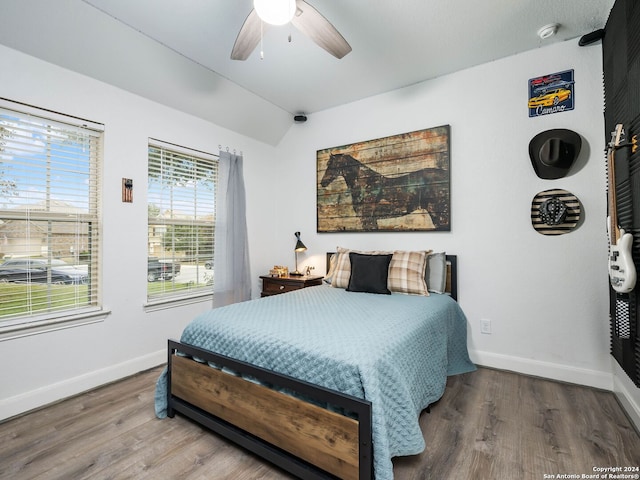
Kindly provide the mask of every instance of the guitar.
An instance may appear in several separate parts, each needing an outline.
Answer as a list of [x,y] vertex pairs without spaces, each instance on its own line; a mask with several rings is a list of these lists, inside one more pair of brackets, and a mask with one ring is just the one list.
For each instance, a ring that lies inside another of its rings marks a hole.
[[608,226],[610,242],[609,263],[609,273],[611,286],[617,293],[628,293],[634,289],[636,281],[636,272],[632,257],[631,250],[633,240],[632,235],[619,227],[617,221],[615,183],[615,150],[620,147],[621,137],[623,134],[623,128],[622,124],[617,124],[614,132],[612,132],[612,138],[608,148],[608,164],[609,174],[608,178],[609,204],[609,211]]

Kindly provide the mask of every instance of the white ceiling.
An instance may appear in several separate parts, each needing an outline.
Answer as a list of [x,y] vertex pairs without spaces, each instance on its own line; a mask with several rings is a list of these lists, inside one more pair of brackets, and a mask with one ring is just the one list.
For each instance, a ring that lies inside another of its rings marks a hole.
[[[322,110],[556,42],[575,38],[604,26],[614,0],[320,0],[307,0],[340,31],[354,49],[339,61],[290,26],[272,27],[265,33],[263,41],[264,59],[260,59],[259,48],[244,62],[230,60],[230,53],[240,27],[252,7],[252,0],[0,0],[0,43],[181,109],[271,144],[276,144],[293,121],[292,115],[302,111],[309,115]],[[220,95],[238,94],[236,105],[244,111],[245,120],[229,119],[227,126],[213,103],[208,105],[203,95]],[[166,80],[159,77],[162,71],[169,77],[185,76],[200,99],[168,98]],[[542,41],[536,33],[540,27],[550,23],[560,23],[558,35]],[[131,66],[144,63],[145,68]]]

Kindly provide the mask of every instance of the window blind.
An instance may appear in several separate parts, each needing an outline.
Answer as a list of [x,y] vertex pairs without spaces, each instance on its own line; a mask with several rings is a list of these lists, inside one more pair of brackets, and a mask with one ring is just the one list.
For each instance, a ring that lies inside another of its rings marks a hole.
[[76,314],[99,307],[99,277],[100,225],[98,172],[100,168],[102,144],[102,130],[100,125],[21,105],[9,109],[4,101],[0,105],[0,326],[13,326],[64,315]]
[[215,229],[215,193],[218,177],[218,156],[150,139],[148,151],[148,249],[147,288],[149,301],[189,297],[212,293],[214,271],[213,260]]

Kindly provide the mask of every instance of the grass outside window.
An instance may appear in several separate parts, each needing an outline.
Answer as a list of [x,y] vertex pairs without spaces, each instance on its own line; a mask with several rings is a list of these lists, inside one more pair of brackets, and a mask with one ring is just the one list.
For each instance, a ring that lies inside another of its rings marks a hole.
[[6,283],[0,283],[0,296],[3,300],[0,309],[0,314],[3,318],[64,310],[74,307],[82,307],[91,305],[87,285],[61,285]]

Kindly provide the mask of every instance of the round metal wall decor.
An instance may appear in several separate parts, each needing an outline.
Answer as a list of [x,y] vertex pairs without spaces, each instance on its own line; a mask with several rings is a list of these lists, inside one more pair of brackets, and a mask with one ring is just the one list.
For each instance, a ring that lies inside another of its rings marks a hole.
[[568,191],[560,189],[550,189],[538,193],[533,199],[531,207],[531,219],[533,228],[540,234],[549,235],[559,235],[571,232],[577,225],[581,217],[581,204],[577,197]]

